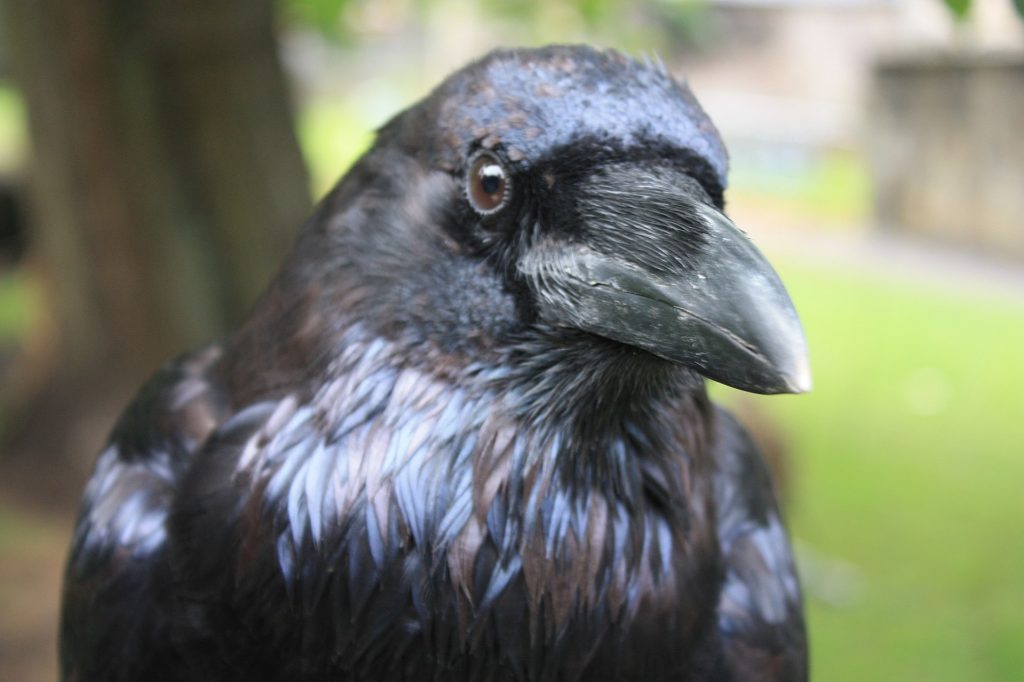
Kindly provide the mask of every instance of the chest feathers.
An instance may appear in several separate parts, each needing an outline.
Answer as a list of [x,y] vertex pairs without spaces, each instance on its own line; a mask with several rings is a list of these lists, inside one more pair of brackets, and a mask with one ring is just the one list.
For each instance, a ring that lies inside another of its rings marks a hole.
[[[311,401],[291,396],[244,411],[224,427],[221,443],[233,444],[232,467],[223,470],[234,492],[234,535],[227,543],[238,548],[232,597],[251,620],[257,607],[280,597],[301,624],[303,649],[329,652],[332,663],[355,670],[399,665],[410,674],[427,659],[451,674],[462,665],[513,666],[512,678],[540,679],[588,669],[600,646],[631,646],[627,640],[669,632],[679,637],[709,618],[717,588],[717,545],[711,520],[707,464],[700,456],[704,434],[687,423],[685,409],[700,410],[699,404],[648,404],[639,409],[626,403],[600,425],[580,423],[566,415],[536,414],[525,408],[538,384],[557,382],[558,366],[544,369],[552,375],[526,383],[476,367],[461,368],[458,382],[423,368],[397,365],[384,342],[352,345]],[[466,675],[493,678],[482,669]],[[591,404],[600,397],[582,396]]]

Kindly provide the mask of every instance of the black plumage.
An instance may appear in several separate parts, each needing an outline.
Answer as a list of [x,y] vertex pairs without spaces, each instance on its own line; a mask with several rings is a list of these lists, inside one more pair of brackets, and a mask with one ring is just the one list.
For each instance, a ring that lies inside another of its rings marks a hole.
[[778,278],[721,211],[727,161],[719,136],[690,93],[658,67],[586,47],[495,52],[454,75],[422,102],[384,125],[374,146],[316,209],[276,279],[243,326],[228,341],[175,360],[150,381],[116,427],[85,493],[66,574],[60,652],[64,680],[799,680],[807,675],[800,595],[787,540],[761,460],[739,425],[707,400],[702,374],[756,392],[800,391],[808,385],[802,332]]

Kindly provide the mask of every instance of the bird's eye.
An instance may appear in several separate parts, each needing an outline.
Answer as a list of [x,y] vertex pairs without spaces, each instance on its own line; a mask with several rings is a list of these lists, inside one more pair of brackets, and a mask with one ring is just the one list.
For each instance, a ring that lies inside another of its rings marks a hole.
[[471,161],[467,178],[467,196],[470,203],[475,210],[482,215],[489,215],[497,212],[507,203],[511,187],[511,180],[502,162],[493,154],[485,151],[476,155]]

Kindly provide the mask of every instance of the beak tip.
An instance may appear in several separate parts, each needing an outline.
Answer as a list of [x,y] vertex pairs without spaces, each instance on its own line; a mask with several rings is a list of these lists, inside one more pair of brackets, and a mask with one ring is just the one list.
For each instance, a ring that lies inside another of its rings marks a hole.
[[793,371],[786,378],[786,384],[788,392],[795,394],[807,393],[813,388],[813,382],[810,367],[806,356],[802,356]]

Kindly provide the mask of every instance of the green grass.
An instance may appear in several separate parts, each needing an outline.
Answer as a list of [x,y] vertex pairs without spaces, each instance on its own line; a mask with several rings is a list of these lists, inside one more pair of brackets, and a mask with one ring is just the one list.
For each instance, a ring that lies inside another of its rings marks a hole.
[[821,554],[850,562],[861,576],[860,588],[849,602],[835,607],[811,595],[808,606],[814,678],[838,682],[846,680],[1024,680],[1024,449],[1024,308],[944,295],[793,264],[780,269],[806,326],[816,384],[810,396],[767,398],[758,404],[777,416],[793,438],[794,502],[789,518],[794,535]]

